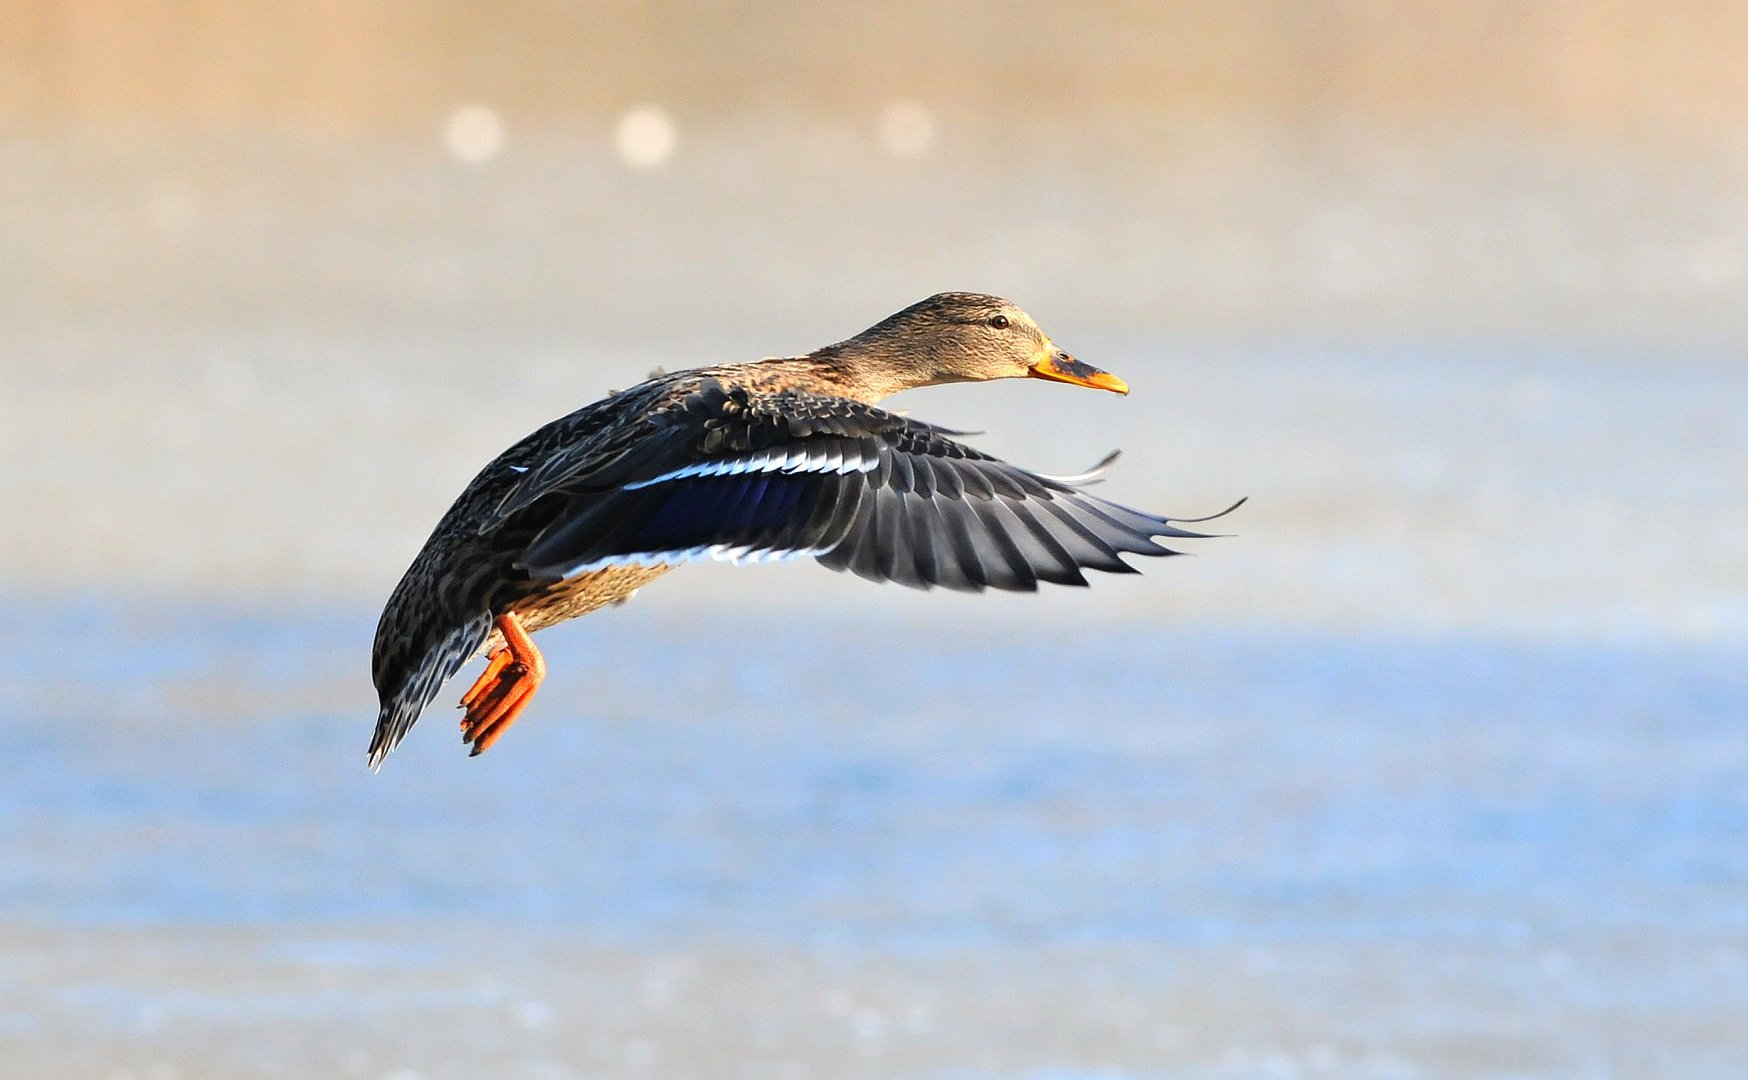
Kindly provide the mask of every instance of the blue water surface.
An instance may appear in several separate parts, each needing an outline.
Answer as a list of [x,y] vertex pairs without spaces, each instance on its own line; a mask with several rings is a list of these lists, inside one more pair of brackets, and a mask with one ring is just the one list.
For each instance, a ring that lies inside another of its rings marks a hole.
[[[379,776],[362,768],[373,710],[362,668],[370,622],[348,615],[112,609],[94,601],[37,613],[0,662],[11,751],[0,764],[0,811],[9,839],[0,868],[0,915],[40,924],[258,924],[465,918],[473,912],[626,942],[709,936],[882,948],[1024,943],[1546,939],[1583,931],[1676,936],[1748,930],[1748,668],[1733,648],[1667,644],[1549,644],[1227,629],[1211,633],[1122,626],[954,635],[923,623],[796,625],[775,617],[691,626],[689,616],[612,614],[611,637],[566,628],[547,635],[555,673],[533,709],[488,756],[464,758],[448,689]],[[65,657],[82,658],[69,685]]]

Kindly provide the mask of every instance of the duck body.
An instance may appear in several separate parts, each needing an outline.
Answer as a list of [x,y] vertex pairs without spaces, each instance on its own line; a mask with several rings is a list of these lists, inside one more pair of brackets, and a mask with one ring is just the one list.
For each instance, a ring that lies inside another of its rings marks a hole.
[[1088,495],[1079,485],[1092,477],[1051,477],[1020,469],[966,446],[953,432],[878,408],[876,402],[895,390],[938,382],[1026,375],[1126,392],[1122,382],[1061,352],[1009,302],[980,294],[939,294],[846,341],[803,356],[666,373],[579,409],[534,431],[484,467],[443,516],[388,600],[374,638],[373,677],[382,703],[368,759],[377,768],[451,676],[477,654],[490,657],[486,671],[464,697],[463,736],[477,754],[492,744],[522,711],[545,669],[529,633],[619,602],[679,564],[704,558],[747,563],[812,557],[834,569],[919,588],[1034,590],[1040,581],[1085,585],[1084,569],[1134,574],[1121,554],[1168,555],[1154,537],[1199,537],[1165,519]]

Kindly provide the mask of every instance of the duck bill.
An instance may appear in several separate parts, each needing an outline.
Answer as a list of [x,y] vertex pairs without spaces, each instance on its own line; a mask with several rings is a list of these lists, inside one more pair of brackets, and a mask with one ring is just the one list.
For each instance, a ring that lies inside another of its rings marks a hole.
[[1032,364],[1029,370],[1030,377],[1062,382],[1126,395],[1129,391],[1128,385],[1123,379],[1081,361],[1065,353],[1044,356]]

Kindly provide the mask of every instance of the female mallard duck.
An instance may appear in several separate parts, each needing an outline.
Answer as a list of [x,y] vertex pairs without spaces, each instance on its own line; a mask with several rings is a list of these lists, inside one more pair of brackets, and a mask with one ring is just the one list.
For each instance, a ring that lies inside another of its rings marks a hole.
[[953,440],[956,433],[873,407],[892,392],[942,383],[1031,376],[1127,394],[1126,383],[1059,350],[1026,312],[995,296],[944,292],[905,309],[846,341],[800,356],[674,372],[610,396],[539,429],[488,464],[445,514],[389,599],[376,632],[372,674],[382,702],[368,761],[376,769],[458,667],[483,650],[490,660],[463,699],[462,735],[476,755],[491,746],[526,707],[545,670],[530,633],[630,597],[638,588],[682,562],[706,558],[744,563],[810,557],[833,569],[919,588],[1035,590],[1039,581],[1085,586],[1084,569],[1133,574],[1119,554],[1170,555],[1153,537],[1203,537],[1080,490],[1095,475],[1052,477],[1025,471]]

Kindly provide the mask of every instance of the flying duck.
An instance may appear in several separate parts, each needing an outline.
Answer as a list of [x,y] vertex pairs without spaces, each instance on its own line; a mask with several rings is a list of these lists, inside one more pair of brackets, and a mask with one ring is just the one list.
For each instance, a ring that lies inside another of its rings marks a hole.
[[917,588],[1035,590],[1040,582],[1085,586],[1084,570],[1135,574],[1121,555],[1176,555],[1153,538],[1204,538],[1167,518],[1118,505],[1083,490],[1116,456],[1081,476],[1049,476],[1016,467],[957,441],[962,434],[881,409],[876,404],[894,392],[942,383],[1033,377],[1127,394],[1125,381],[1060,351],[1029,314],[998,296],[948,291],[912,305],[848,339],[804,355],[664,373],[545,425],[486,464],[440,520],[386,603],[374,640],[373,675],[381,704],[368,761],[377,769],[448,680],[472,657],[486,655],[487,667],[462,698],[462,737],[475,756],[493,745],[526,708],[546,669],[531,633],[617,602],[678,564],[703,558],[741,563],[811,558],[832,569]]

